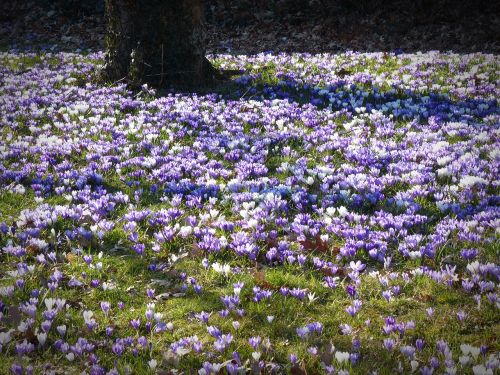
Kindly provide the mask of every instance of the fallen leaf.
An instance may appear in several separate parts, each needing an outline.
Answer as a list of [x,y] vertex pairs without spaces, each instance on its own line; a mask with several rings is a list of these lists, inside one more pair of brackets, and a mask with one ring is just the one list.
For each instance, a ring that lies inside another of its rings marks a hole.
[[26,248],[26,252],[30,255],[35,255],[39,253],[40,249],[38,246],[38,245],[31,243]]
[[270,283],[266,280],[265,273],[265,272],[261,270],[259,271],[254,271],[253,274],[254,281],[256,285],[260,287],[265,289],[278,290],[279,288]]

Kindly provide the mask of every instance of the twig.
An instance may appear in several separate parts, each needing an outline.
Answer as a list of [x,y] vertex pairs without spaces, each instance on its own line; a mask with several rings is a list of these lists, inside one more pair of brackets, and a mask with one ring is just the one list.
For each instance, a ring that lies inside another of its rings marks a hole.
[[126,76],[123,77],[115,81],[111,84],[112,86],[126,79]]
[[191,71],[186,71],[168,72],[153,74],[149,74],[145,76],[149,77],[165,75],[185,74],[188,73],[194,73],[197,71],[195,70],[189,70]]
[[244,98],[245,95],[249,92],[252,87],[250,86],[243,94],[240,98],[240,99]]

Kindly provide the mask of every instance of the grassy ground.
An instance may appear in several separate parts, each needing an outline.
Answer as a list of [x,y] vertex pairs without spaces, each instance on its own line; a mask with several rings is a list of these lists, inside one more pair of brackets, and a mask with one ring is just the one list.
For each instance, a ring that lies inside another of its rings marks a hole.
[[[9,287],[20,276],[12,273],[21,261],[33,267],[31,272],[21,277],[25,285],[15,288],[12,294],[2,291],[1,297],[5,310],[0,325],[1,332],[16,328],[28,317],[18,307],[29,299],[34,289],[40,290],[39,305],[43,307],[43,298],[54,297],[66,299],[66,308],[55,317],[52,326],[67,325],[66,342],[73,344],[82,337],[94,343],[100,365],[108,369],[115,367],[121,373],[140,374],[180,372],[196,373],[205,361],[222,362],[231,358],[231,353],[237,352],[248,370],[257,362],[251,354],[258,352],[263,366],[277,364],[277,372],[317,374],[330,365],[357,375],[376,371],[380,374],[410,373],[412,365],[399,349],[406,345],[415,345],[417,338],[426,341],[423,349],[416,352],[414,359],[420,367],[428,365],[434,356],[440,361],[436,373],[445,372],[445,356],[435,348],[437,340],[446,340],[460,373],[472,373],[471,366],[458,364],[462,344],[488,347],[485,355],[497,355],[500,350],[498,335],[500,324],[497,306],[481,295],[481,305],[462,289],[458,279],[448,285],[421,274],[422,266],[437,270],[452,264],[460,277],[466,274],[467,262],[460,255],[460,251],[471,245],[459,239],[455,233],[438,251],[435,258],[411,259],[395,254],[391,266],[386,268],[363,253],[356,256],[368,266],[359,277],[356,299],[362,301],[362,309],[352,317],[345,310],[354,300],[345,290],[352,284],[348,260],[339,260],[338,285],[334,290],[324,284],[325,273],[312,267],[312,257],[333,261],[344,240],[335,238],[328,246],[308,245],[306,249],[308,260],[305,266],[287,263],[272,265],[265,262],[262,255],[255,262],[227,250],[210,254],[197,249],[193,240],[176,239],[161,245],[161,251],[154,253],[149,249],[140,257],[132,250],[128,232],[123,227],[123,216],[130,208],[124,204],[116,207],[106,218],[118,224],[101,238],[81,242],[66,239],[64,232],[75,224],[61,217],[38,235],[48,243],[56,258],[44,265],[35,262],[35,257],[43,252],[33,245],[21,259],[4,251],[0,256],[0,286]],[[13,340],[1,349],[0,373],[9,373],[12,363],[35,366],[35,373],[42,373],[45,364],[57,373],[78,373],[88,370],[89,354],[71,360],[54,346],[58,336],[53,327],[45,345],[41,345],[33,327],[23,332],[17,329],[12,334]],[[32,210],[44,203],[52,207],[71,204],[63,197],[49,192],[41,201],[28,186],[23,194],[13,192],[12,185],[3,184],[0,193],[0,221],[15,229],[23,210]],[[245,67],[250,74],[256,74],[254,84],[239,92],[220,91],[235,98],[257,98],[265,87],[281,85],[283,75],[296,71],[296,64],[304,64],[313,77],[325,69],[300,58],[289,66],[273,62]],[[361,72],[377,75],[402,68],[411,61],[390,56],[383,61],[345,56],[336,66],[351,75]],[[290,143],[299,156],[307,156],[312,168],[330,154],[333,158],[330,164],[339,168],[351,160],[341,151],[305,151],[301,139]],[[208,323],[235,338],[221,354],[211,347],[214,339],[195,315],[203,311],[211,313]],[[138,188],[126,185],[113,168],[104,175],[104,185],[108,192],[124,192],[132,201]],[[161,321],[174,324],[161,333],[148,333],[145,328],[147,303],[156,303],[155,312],[163,315]],[[135,209],[158,211],[174,207],[171,202],[159,200],[160,195],[146,192],[138,197]],[[168,349],[173,342],[195,335],[204,344],[203,355],[192,350],[175,355]],[[225,318],[218,313],[225,309],[221,297],[235,294],[233,284],[244,282],[238,308],[245,310],[241,317],[234,309]],[[481,263],[498,263],[499,248],[497,240],[475,244]],[[426,235],[433,233],[433,226],[448,215],[437,209],[434,201],[423,198],[420,202],[425,215],[433,220],[422,232]],[[266,165],[274,176],[284,182],[288,174],[276,171],[283,161],[295,163],[297,158],[277,153],[268,155]],[[16,71],[33,68],[41,62],[38,55],[11,60],[9,69]],[[317,93],[302,87],[288,91],[297,103],[305,104],[317,97]],[[297,335],[297,328],[314,322],[322,322],[324,331],[304,339]],[[116,338],[133,337],[135,343],[121,355],[113,355],[111,347]],[[16,130],[2,124],[3,144],[9,147],[8,134],[14,134],[14,138],[30,132],[20,122]],[[433,70],[428,79],[445,87],[451,73],[446,68]],[[37,351],[25,356],[16,355],[15,343],[20,344],[24,339],[35,344]],[[388,316],[405,326],[404,333],[384,333],[383,327]],[[60,271],[64,276],[61,286],[53,294],[46,288],[54,271]],[[280,294],[280,287],[297,288],[306,291],[303,300]],[[84,167],[89,161],[86,153],[71,153],[73,168]],[[91,332],[86,329],[82,311],[93,311],[97,325]],[[253,287],[271,291],[273,296],[260,302],[253,301]],[[202,264],[205,256],[210,264],[229,264],[232,270],[226,275]],[[229,219],[238,220],[229,202],[224,202],[216,207]],[[334,355],[339,352],[359,353],[359,360],[342,362]],[[153,238],[153,230],[143,223],[138,228],[140,238],[147,241]],[[412,188],[407,184],[393,185],[386,193],[389,197]],[[2,247],[20,240],[12,234],[3,233],[0,239]],[[260,336],[263,342],[256,350],[249,345],[248,338]],[[383,347],[383,339],[393,338],[396,346],[392,352]],[[387,300],[381,292],[398,286],[399,292]],[[84,286],[76,288],[65,286],[72,277],[82,281]],[[137,144],[143,139],[141,134],[129,134],[128,142]],[[136,339],[144,335],[151,345],[140,349]],[[146,191],[152,187],[148,180],[138,178],[139,186]],[[101,301],[109,301],[111,308],[107,317],[101,309]],[[242,134],[255,134],[255,127],[242,124]],[[497,72],[484,72],[490,84],[498,79]],[[37,329],[44,319],[39,308],[33,326]],[[342,134],[346,118],[341,116],[335,119]],[[95,140],[108,140],[113,136],[95,132]],[[352,326],[352,333],[342,334],[341,327],[344,323]],[[129,321],[141,318],[141,327],[134,330]],[[178,143],[192,146],[193,140],[186,136]],[[377,207],[365,207],[361,213],[371,215]],[[241,68],[241,63],[225,63],[225,68]],[[155,371],[147,362],[153,358],[159,362]],[[188,213],[199,214],[183,203],[180,207]],[[303,135],[313,133],[305,124],[296,124],[304,129]],[[125,113],[115,112],[117,122],[127,117]],[[141,168],[131,167],[120,172],[125,175]],[[82,255],[92,255],[93,261],[87,265]],[[62,62],[55,58],[45,63],[56,66]],[[288,358],[294,353],[299,360],[294,365]],[[468,136],[458,136],[457,142],[468,142]],[[493,227],[484,236],[496,237]],[[169,137],[160,133],[158,145]],[[154,289],[154,297],[148,297],[147,289]],[[382,83],[381,90],[390,90],[390,85]],[[197,294],[192,285],[198,285],[203,289]],[[91,280],[99,280],[99,286],[91,286]],[[110,336],[105,332],[108,327],[114,328]],[[327,103],[320,103],[318,108],[328,108]],[[261,255],[268,248],[262,242]],[[435,309],[432,317],[427,312],[429,308]],[[466,317],[462,320],[456,316],[463,312]],[[319,78],[314,84],[325,85]],[[22,155],[27,159],[40,156]],[[362,89],[371,90],[368,83]],[[236,330],[233,321],[240,322]],[[359,340],[359,350],[353,340]],[[215,61],[220,68],[223,61]],[[291,218],[298,212],[289,212]]]

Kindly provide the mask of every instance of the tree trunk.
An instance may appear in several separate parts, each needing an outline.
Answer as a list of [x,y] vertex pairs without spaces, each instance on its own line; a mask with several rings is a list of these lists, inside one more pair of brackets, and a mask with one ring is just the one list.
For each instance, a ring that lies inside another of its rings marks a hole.
[[107,53],[103,72],[103,78],[110,81],[125,80],[133,85],[138,85],[146,83],[155,87],[186,86],[205,86],[214,80],[216,71],[206,59],[203,28],[203,11],[201,0],[106,0],[107,33],[106,38]]

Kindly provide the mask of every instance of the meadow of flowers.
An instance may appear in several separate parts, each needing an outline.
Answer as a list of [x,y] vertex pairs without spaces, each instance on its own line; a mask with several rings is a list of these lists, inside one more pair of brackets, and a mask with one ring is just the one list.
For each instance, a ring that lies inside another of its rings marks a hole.
[[243,373],[346,374],[495,374],[500,370],[499,259],[500,212],[499,183],[500,161],[499,58],[494,55],[347,53],[339,55],[275,54],[210,57],[218,69],[241,69],[244,73],[212,94],[179,93],[160,96],[148,87],[133,93],[124,84],[100,85],[92,79],[103,54],[0,52],[0,276],[0,374],[68,373],[101,374],[239,374]]

